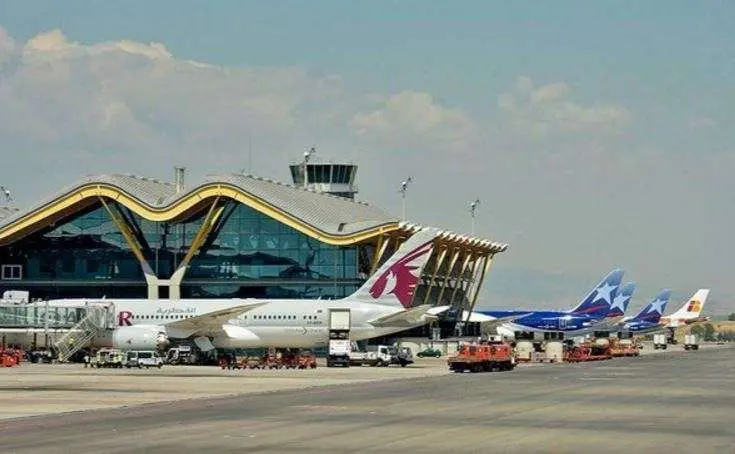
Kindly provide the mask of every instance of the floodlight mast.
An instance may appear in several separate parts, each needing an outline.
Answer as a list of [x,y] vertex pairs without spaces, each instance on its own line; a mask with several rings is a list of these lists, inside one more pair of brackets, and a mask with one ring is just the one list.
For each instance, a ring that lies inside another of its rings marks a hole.
[[13,201],[13,198],[10,191],[4,186],[0,186],[0,192],[5,198],[5,202],[7,202],[9,203]]
[[401,183],[401,187],[399,191],[401,193],[402,197],[402,220],[405,221],[406,219],[406,192],[409,184],[413,181],[412,177],[409,176],[408,178]]
[[474,201],[470,203],[471,225],[471,233],[474,237],[475,231],[475,220],[477,208],[479,207],[480,203],[480,199],[478,198]]

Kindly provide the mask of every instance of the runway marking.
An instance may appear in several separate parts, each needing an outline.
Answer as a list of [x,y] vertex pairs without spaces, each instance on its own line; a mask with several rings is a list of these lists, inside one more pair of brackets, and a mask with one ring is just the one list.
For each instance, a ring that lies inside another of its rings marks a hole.
[[610,377],[580,377],[579,380],[586,380],[601,381],[616,380],[616,378]]

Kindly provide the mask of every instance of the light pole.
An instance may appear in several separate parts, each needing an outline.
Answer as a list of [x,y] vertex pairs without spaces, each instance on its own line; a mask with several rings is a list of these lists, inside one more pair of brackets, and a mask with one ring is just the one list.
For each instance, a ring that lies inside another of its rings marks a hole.
[[316,153],[315,147],[311,147],[309,150],[305,151],[303,155],[304,159],[304,189],[308,188],[308,163],[311,156]]
[[5,198],[5,202],[11,202],[13,199],[11,195],[11,192],[4,186],[0,186],[0,192]]
[[475,231],[475,221],[476,211],[480,203],[480,202],[479,198],[474,201],[470,203],[471,225],[471,235],[475,236],[474,235]]
[[401,188],[399,192],[401,192],[402,196],[402,220],[405,221],[406,219],[406,193],[408,185],[413,181],[411,176],[410,178],[410,175],[408,178],[401,183]]

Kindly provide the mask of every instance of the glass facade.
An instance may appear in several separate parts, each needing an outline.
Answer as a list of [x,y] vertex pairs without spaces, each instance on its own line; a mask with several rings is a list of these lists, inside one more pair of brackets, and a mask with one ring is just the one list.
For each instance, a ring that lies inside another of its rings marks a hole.
[[[226,201],[217,223],[204,244],[191,261],[183,280],[181,296],[185,298],[253,297],[272,298],[339,298],[353,293],[369,274],[373,246],[338,247],[320,242],[249,207],[234,201]],[[98,203],[0,249],[0,264],[7,268],[0,283],[0,290],[30,290],[32,298],[109,297],[147,297],[147,287],[140,263],[105,207]],[[209,207],[204,207],[188,218],[174,222],[155,222],[144,219],[112,201],[106,204],[125,221],[141,246],[142,252],[155,274],[162,279],[169,279],[186,254],[203,222]],[[161,289],[160,297],[166,297],[166,289]]]
[[201,211],[182,221],[174,222],[156,222],[145,219],[123,207],[120,211],[124,212],[129,223],[134,229],[139,242],[142,246],[143,254],[158,278],[168,279],[179,265],[185,256],[203,222],[207,210]]
[[144,282],[142,271],[138,261],[130,249],[125,239],[106,211],[103,206],[93,206],[61,222],[34,233],[9,246],[0,248],[0,262],[4,265],[16,264],[22,266],[21,281],[46,282],[90,281],[95,282],[117,281]]
[[[228,202],[219,223],[197,255],[192,260],[184,279],[183,295],[219,296],[281,298],[341,297],[354,290],[360,282],[359,250],[357,246],[339,247],[320,242],[247,206],[234,202]],[[230,285],[205,285],[214,282]],[[190,287],[187,283],[197,284]]]

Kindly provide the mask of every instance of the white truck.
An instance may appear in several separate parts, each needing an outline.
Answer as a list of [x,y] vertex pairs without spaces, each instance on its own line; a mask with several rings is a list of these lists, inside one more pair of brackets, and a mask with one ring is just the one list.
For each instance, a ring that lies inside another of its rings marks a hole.
[[124,364],[126,368],[136,367],[141,368],[145,367],[147,369],[151,367],[156,367],[160,369],[163,365],[163,360],[156,351],[128,351],[126,354],[126,358]]
[[349,338],[351,323],[351,314],[350,309],[330,309],[329,314],[329,338],[327,362],[327,367],[332,367],[336,366],[349,367],[350,363],[351,343]]
[[655,350],[660,349],[667,349],[667,342],[666,335],[664,334],[654,334],[653,337],[653,347]]
[[354,349],[349,353],[349,362],[351,366],[362,366],[366,365],[371,366],[376,366],[378,361],[378,357],[376,353],[377,352],[358,351]]
[[327,360],[327,367],[333,367],[337,366],[348,367],[350,364],[350,358],[351,348],[349,339],[342,340],[338,339],[330,339]]
[[179,345],[171,348],[167,351],[164,363],[173,365],[194,364],[197,362],[197,356],[191,346],[187,345]]
[[693,334],[686,334],[684,340],[684,349],[687,350],[698,350],[699,346],[699,341],[697,335]]

